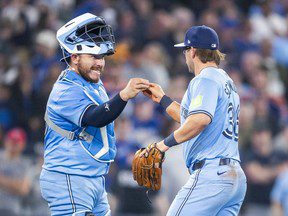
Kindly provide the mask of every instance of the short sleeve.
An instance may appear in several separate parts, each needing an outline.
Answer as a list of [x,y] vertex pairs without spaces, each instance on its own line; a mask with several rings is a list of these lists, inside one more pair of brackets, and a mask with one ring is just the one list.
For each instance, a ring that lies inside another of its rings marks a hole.
[[60,116],[79,126],[81,126],[81,120],[84,113],[87,108],[93,104],[94,104],[92,100],[86,95],[83,89],[77,86],[72,86],[67,89],[58,99],[58,100],[51,104],[50,108],[52,108],[55,113]]
[[214,115],[217,104],[219,92],[219,85],[215,81],[205,78],[200,78],[196,80],[195,81],[191,87],[190,91],[191,97],[191,102],[189,106],[189,115],[199,113],[203,113],[208,115],[211,119],[212,120]]

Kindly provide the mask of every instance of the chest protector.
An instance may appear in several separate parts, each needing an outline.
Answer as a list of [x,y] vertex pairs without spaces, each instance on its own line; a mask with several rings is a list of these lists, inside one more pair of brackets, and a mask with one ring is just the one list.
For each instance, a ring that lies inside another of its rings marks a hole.
[[[72,131],[65,128],[54,123],[49,117],[48,109],[46,109],[45,117],[45,121],[48,126],[54,131],[60,135],[72,141],[78,141],[79,143],[85,150],[89,155],[98,161],[103,162],[111,162],[115,159],[116,151],[114,128],[114,122],[100,128],[92,127],[94,126],[81,127],[70,122],[72,127],[77,129]],[[108,96],[101,81],[97,84],[90,84],[88,85],[86,81],[78,79],[65,71],[59,76],[58,82],[66,83],[68,85],[77,85],[85,94],[95,105],[100,105],[104,103],[109,100]],[[62,120],[65,121],[65,119]]]

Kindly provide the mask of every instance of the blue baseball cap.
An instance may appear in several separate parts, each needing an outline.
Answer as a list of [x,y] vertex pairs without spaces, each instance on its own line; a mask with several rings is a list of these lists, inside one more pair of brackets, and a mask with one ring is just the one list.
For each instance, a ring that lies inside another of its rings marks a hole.
[[183,43],[175,44],[174,47],[191,47],[203,49],[217,50],[219,47],[219,39],[217,34],[216,31],[209,27],[204,25],[200,26],[194,26],[192,27],[186,32],[184,41]]

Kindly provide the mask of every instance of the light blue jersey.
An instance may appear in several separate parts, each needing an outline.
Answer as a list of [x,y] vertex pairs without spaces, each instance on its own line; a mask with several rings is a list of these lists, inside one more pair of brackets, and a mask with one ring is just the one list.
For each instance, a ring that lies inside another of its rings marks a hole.
[[[189,84],[188,88],[182,100],[180,113],[181,117],[181,125],[183,125],[189,115],[202,113],[210,117],[212,121],[197,136],[183,143],[183,151],[190,177],[186,184],[183,186],[176,196],[168,211],[167,216],[183,216],[190,215],[213,216],[234,216],[238,215],[245,196],[247,186],[245,174],[240,165],[238,146],[238,121],[240,110],[240,100],[233,82],[226,72],[216,66],[220,62],[215,58],[207,63],[200,58],[197,54],[197,49],[209,50],[210,53],[215,53],[221,60],[223,56],[219,50],[219,39],[217,33],[211,28],[202,24],[201,26],[193,26],[187,30],[183,43],[173,45],[183,49],[188,67],[193,63],[195,66],[204,67],[197,75]],[[201,126],[197,122],[195,127]],[[208,66],[211,62],[214,66]]]
[[191,81],[181,103],[181,124],[183,124],[188,116],[193,114],[202,113],[208,115],[211,119],[211,123],[197,136],[182,144],[184,149],[183,152],[190,175],[189,179],[176,196],[168,211],[167,216],[182,216],[191,215],[214,216],[227,215],[236,216],[239,212],[245,196],[247,186],[246,177],[239,163],[238,140],[238,120],[240,108],[240,103],[238,94],[231,78],[226,74],[224,70],[213,67],[207,67],[202,70],[200,74]]
[[279,176],[275,182],[273,189],[271,193],[271,197],[272,201],[279,203],[280,203],[283,208],[285,216],[288,216],[288,170],[279,175]]
[[189,167],[194,163],[203,159],[224,158],[231,158],[240,161],[238,147],[238,121],[240,109],[240,105],[239,96],[233,83],[232,79],[228,76],[224,70],[213,67],[207,67],[202,70],[200,74],[191,81],[181,103],[181,124],[183,124],[185,120],[189,115],[199,113],[207,114],[212,120],[210,124],[198,135],[183,144],[184,151],[184,155],[186,162],[186,166]]
[[[90,105],[99,105],[109,100],[105,90],[101,81],[97,83],[92,83],[88,82],[79,75],[73,71],[65,70],[59,77],[53,88],[48,100],[47,109],[48,118],[59,127],[65,130],[75,132],[76,136],[72,141],[64,137],[48,126],[47,127],[44,141],[45,145],[44,162],[43,168],[50,171],[54,171],[68,174],[86,176],[100,176],[106,174],[109,168],[109,164],[113,161],[116,153],[114,130],[114,123],[111,123],[104,127],[98,128],[89,126],[84,129],[81,125],[82,118],[85,111]],[[91,140],[82,140],[77,137],[83,130],[89,134],[92,138]]]

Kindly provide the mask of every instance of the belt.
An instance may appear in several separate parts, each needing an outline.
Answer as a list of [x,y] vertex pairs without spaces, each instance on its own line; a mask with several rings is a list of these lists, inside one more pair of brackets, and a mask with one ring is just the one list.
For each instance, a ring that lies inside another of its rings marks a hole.
[[[193,166],[189,168],[189,173],[191,169],[192,172],[193,171],[198,170],[196,169],[201,169],[205,164],[206,160],[204,158],[203,160],[196,162],[192,165]],[[235,164],[235,160],[231,158],[221,158],[219,161],[219,166],[226,165]]]

